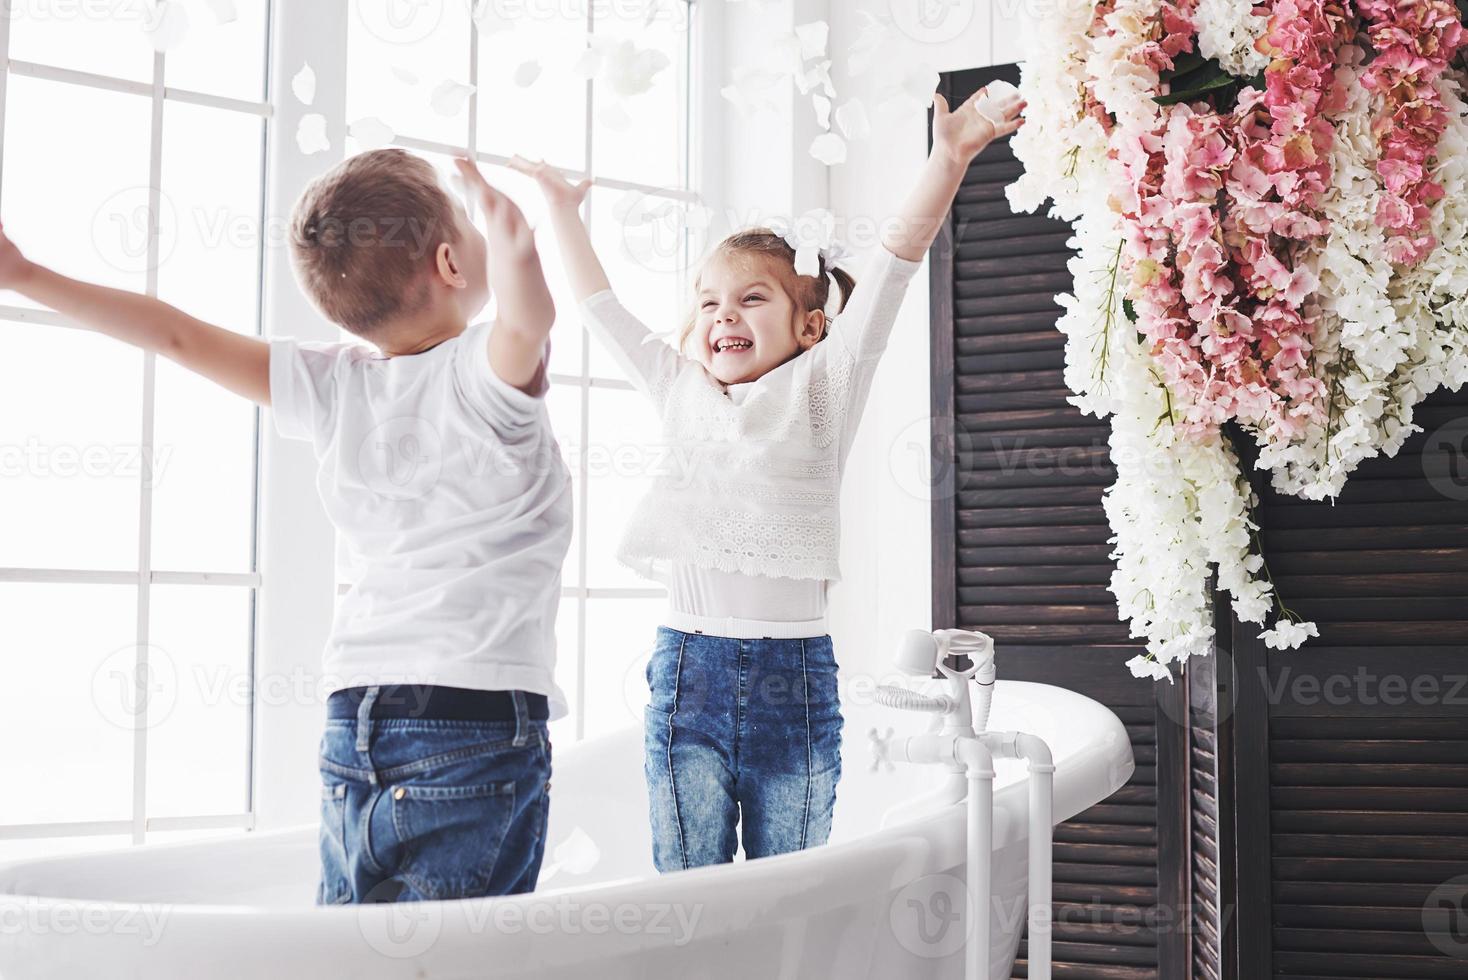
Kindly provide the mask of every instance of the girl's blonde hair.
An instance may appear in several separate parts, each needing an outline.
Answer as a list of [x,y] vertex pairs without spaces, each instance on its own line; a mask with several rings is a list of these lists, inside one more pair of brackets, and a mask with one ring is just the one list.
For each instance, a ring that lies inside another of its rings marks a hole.
[[[853,277],[843,269],[826,263],[825,258],[819,258],[817,274],[813,276],[798,275],[795,270],[795,251],[780,234],[767,227],[756,227],[736,232],[723,240],[710,254],[704,264],[716,256],[749,256],[770,259],[781,280],[781,284],[796,306],[801,315],[816,309],[824,310],[830,297],[830,285],[833,277],[840,291],[839,313],[849,299],[855,283]],[[693,284],[694,299],[677,336],[677,347],[681,352],[695,325],[698,312],[697,296],[702,275],[701,270]],[[829,318],[820,339],[824,340],[829,327]]]

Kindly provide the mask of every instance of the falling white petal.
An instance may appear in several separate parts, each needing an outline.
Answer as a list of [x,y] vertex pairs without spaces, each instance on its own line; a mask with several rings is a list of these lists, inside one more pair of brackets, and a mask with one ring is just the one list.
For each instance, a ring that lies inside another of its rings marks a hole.
[[371,149],[391,144],[396,134],[393,129],[376,116],[361,118],[350,124],[348,131],[363,150]]
[[810,149],[810,154],[819,161],[829,166],[843,163],[846,158],[846,143],[841,137],[833,133],[823,133],[812,142]]
[[218,24],[226,24],[235,21],[238,15],[234,0],[205,0],[213,13]]
[[309,155],[330,149],[331,144],[326,134],[326,119],[321,113],[308,113],[299,120],[296,135],[298,147],[303,154]]
[[603,49],[596,46],[590,46],[584,50],[571,67],[570,71],[575,76],[585,79],[591,79],[595,77],[600,68],[603,57]]
[[799,40],[801,48],[801,56],[803,60],[823,57],[826,53],[827,42],[829,33],[829,26],[826,21],[817,21],[797,26],[794,33]]
[[435,88],[430,99],[430,105],[437,114],[445,116],[453,116],[462,111],[470,94],[474,92],[474,86],[463,84],[447,78]]
[[650,90],[657,75],[671,64],[670,59],[662,52],[653,48],[640,49],[631,40],[623,40],[608,48],[605,53],[601,68],[600,80],[619,96],[628,97],[639,95]]
[[165,52],[174,48],[181,42],[187,33],[189,23],[187,11],[179,0],[162,0],[148,12],[143,22],[143,31],[156,51]]
[[937,89],[940,79],[938,72],[925,66],[910,69],[906,74],[903,80],[903,87],[906,95],[916,101],[924,108],[933,105],[933,96]]
[[813,103],[815,109],[818,125],[823,129],[829,129],[832,106],[831,100],[819,94],[814,94]]
[[858,39],[848,49],[847,73],[851,76],[857,76],[863,73],[880,59],[883,54],[890,52],[894,43],[900,45],[902,39],[891,24],[880,19],[865,9],[856,12],[864,21]]
[[837,107],[834,114],[837,125],[848,141],[867,139],[870,135],[871,127],[865,105],[859,98],[852,98]]
[[803,62],[801,41],[792,31],[773,37],[765,53],[765,60],[769,67],[777,72],[788,73],[797,78],[803,73]]
[[314,71],[308,63],[303,63],[302,67],[293,77],[291,81],[291,89],[296,98],[304,105],[309,105],[313,103],[316,90],[316,77]]
[[828,97],[834,98],[836,94],[829,74],[829,70],[832,63],[829,59],[811,67],[796,77],[796,84],[802,94],[806,94],[819,85]]
[[736,69],[733,82],[721,90],[722,95],[746,115],[752,115],[765,110],[778,111],[777,88],[785,81],[785,77],[772,72],[745,67]]
[[416,86],[419,82],[419,76],[415,73],[407,69],[400,66],[392,66],[390,70],[397,79],[407,85],[412,86]]
[[519,87],[524,88],[531,87],[540,76],[542,71],[542,66],[538,60],[532,59],[520,64],[516,69],[513,76],[514,83]]
[[632,121],[624,106],[620,102],[602,103],[597,112],[598,121],[609,129],[618,132],[624,132],[630,130]]

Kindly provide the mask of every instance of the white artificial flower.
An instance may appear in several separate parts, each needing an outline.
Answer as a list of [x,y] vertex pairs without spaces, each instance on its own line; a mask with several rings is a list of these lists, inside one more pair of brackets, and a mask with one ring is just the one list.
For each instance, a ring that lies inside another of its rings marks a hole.
[[1306,622],[1296,623],[1287,619],[1279,621],[1274,628],[1259,633],[1268,648],[1279,650],[1296,649],[1308,638],[1319,636],[1315,622]]

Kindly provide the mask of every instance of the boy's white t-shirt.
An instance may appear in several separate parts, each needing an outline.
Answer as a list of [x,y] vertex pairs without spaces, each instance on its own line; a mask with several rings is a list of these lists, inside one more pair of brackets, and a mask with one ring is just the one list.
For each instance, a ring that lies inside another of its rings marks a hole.
[[564,694],[555,682],[555,622],[561,591],[561,571],[572,533],[573,498],[570,476],[552,432],[545,401],[549,344],[531,396],[498,377],[488,362],[487,343],[492,321],[483,321],[421,353],[388,357],[362,343],[305,341],[284,337],[270,340],[269,380],[275,425],[282,437],[312,441],[319,464],[317,489],[348,555],[337,576],[352,586],[340,599],[323,657],[323,692],[371,684],[434,684],[485,690],[519,689],[547,695],[550,721],[569,713]]

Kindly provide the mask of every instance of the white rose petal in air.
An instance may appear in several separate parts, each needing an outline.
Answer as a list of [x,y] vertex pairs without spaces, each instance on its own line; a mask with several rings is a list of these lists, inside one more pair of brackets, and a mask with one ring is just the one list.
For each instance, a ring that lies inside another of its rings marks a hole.
[[419,76],[415,73],[407,69],[400,66],[392,66],[390,70],[395,77],[404,84],[411,86],[416,86],[419,82]]
[[470,94],[476,90],[473,86],[446,79],[435,88],[430,99],[430,105],[437,114],[444,116],[453,116],[462,111]]
[[148,12],[141,27],[156,51],[165,52],[175,48],[186,36],[189,24],[187,11],[181,3],[176,0],[163,0]]
[[817,93],[812,96],[818,124],[823,129],[829,129],[832,106],[831,100]]
[[859,98],[851,98],[838,107],[834,112],[836,123],[848,141],[866,139],[871,133],[870,123],[865,105]]
[[593,79],[598,72],[603,59],[603,50],[596,46],[588,46],[579,56],[570,69],[572,75],[585,79]]
[[607,49],[601,68],[601,80],[616,94],[623,97],[630,97],[642,94],[651,89],[657,75],[672,63],[663,52],[651,48],[641,49],[629,40],[624,40]]
[[721,95],[733,104],[745,115],[752,115],[765,110],[778,111],[778,87],[783,80],[783,76],[763,70],[744,67],[735,70],[733,83],[721,89]]
[[598,121],[611,130],[618,132],[625,132],[631,129],[632,120],[625,108],[619,101],[610,103],[604,103],[598,108],[597,115]]
[[768,44],[765,54],[765,60],[773,70],[799,78],[803,71],[802,45],[800,40],[792,31],[775,36]]
[[810,149],[810,154],[819,161],[829,166],[840,164],[846,160],[846,142],[839,136],[830,132],[819,135],[812,143]]
[[532,59],[520,64],[516,69],[513,76],[514,83],[520,88],[528,88],[541,76],[542,66],[538,60]]
[[933,104],[933,96],[937,89],[940,79],[938,72],[925,66],[911,69],[906,74],[903,80],[903,87],[904,93],[925,108]]
[[363,150],[372,149],[391,144],[396,134],[394,130],[379,118],[374,116],[361,118],[351,123],[348,130],[349,134]]
[[1008,108],[1018,104],[1020,97],[1018,89],[1006,81],[997,80],[985,86],[984,93],[974,104],[975,111],[993,124],[996,128],[1004,123]]
[[309,64],[303,62],[301,69],[292,77],[291,88],[294,95],[303,105],[309,105],[313,103],[316,90],[316,77],[314,71]]
[[802,94],[808,93],[819,85],[828,97],[834,98],[836,94],[829,73],[831,61],[826,60],[810,68],[796,77],[796,84]]
[[215,16],[216,24],[226,24],[235,21],[238,15],[234,0],[205,0]]
[[309,155],[330,149],[331,144],[326,134],[326,118],[320,113],[311,113],[302,116],[298,124],[296,135],[298,147],[303,154]]
[[795,28],[795,34],[800,43],[802,60],[807,60],[823,57],[826,53],[827,44],[829,33],[829,26],[826,21],[818,20],[807,24],[799,25]]

